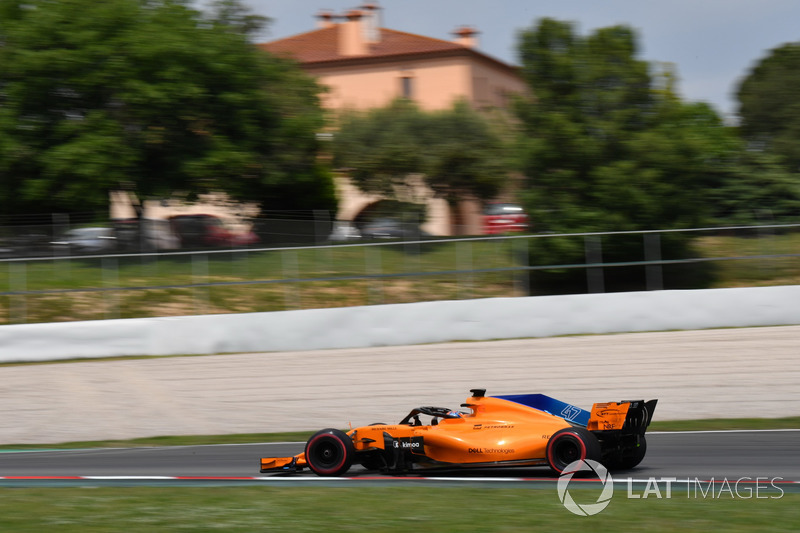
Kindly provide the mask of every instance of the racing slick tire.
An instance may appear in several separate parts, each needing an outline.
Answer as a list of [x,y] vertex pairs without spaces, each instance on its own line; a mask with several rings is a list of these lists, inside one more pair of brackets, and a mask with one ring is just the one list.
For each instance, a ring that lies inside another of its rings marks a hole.
[[319,476],[339,476],[348,471],[353,462],[355,450],[352,440],[347,434],[337,429],[328,428],[320,431],[310,437],[305,448],[305,458],[310,469]]
[[546,448],[547,461],[552,470],[559,474],[570,464],[575,461],[588,459],[600,462],[601,456],[601,449],[600,444],[595,435],[583,428],[577,427],[571,427],[562,429],[553,434],[548,441]]

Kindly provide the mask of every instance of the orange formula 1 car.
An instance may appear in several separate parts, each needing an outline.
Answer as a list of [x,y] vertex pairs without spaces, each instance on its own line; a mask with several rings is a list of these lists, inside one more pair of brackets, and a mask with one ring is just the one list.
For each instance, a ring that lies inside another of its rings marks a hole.
[[[341,476],[354,464],[386,473],[404,473],[433,468],[448,469],[505,466],[548,466],[558,474],[575,460],[588,459],[598,461],[611,469],[628,469],[640,464],[646,453],[645,433],[658,400],[596,403],[589,412],[541,394],[514,395],[487,397],[484,389],[471,389],[472,396],[461,406],[466,410],[456,411],[439,407],[421,407],[414,409],[396,425],[378,423],[344,432],[337,429],[323,429],[309,438],[304,452],[293,457],[261,458],[261,472],[296,472],[308,467],[319,476]],[[419,415],[429,417],[428,423],[423,423]]]

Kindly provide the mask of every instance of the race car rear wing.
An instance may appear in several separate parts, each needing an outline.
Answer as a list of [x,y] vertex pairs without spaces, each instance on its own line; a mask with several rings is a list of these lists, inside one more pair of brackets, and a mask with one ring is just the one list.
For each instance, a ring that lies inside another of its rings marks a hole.
[[639,400],[603,403],[594,404],[587,428],[591,431],[620,430],[627,434],[636,434],[643,435],[650,423],[657,403],[656,399],[648,401]]
[[594,403],[591,412],[542,394],[524,394],[522,395],[513,395],[495,396],[497,398],[518,403],[562,418],[574,425],[585,427],[590,431],[623,430],[627,433],[636,434],[644,434],[651,421],[658,400],[644,401],[640,400],[600,403]]

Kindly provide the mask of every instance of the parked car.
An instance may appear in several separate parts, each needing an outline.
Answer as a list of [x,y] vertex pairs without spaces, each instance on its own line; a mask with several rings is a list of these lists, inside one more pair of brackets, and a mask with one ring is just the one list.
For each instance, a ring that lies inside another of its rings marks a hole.
[[178,237],[181,247],[185,248],[204,247],[242,247],[251,245],[259,242],[257,235],[251,231],[236,233],[229,229],[218,216],[205,214],[188,214],[169,217],[169,223],[173,233]]
[[364,239],[386,239],[409,240],[417,240],[426,238],[430,236],[427,232],[423,231],[417,224],[411,223],[405,223],[393,218],[378,218],[364,224],[360,231]]
[[77,228],[69,230],[64,233],[56,240],[49,243],[55,252],[67,254],[79,253],[84,254],[97,254],[115,251],[117,247],[117,239],[113,228],[103,227],[88,227],[84,228]]
[[12,227],[6,229],[6,235],[0,241],[0,257],[8,258],[11,257],[39,257],[52,255],[53,251],[53,237],[44,231],[38,230],[31,230],[27,228],[20,228]]
[[483,215],[483,224],[484,234],[490,235],[501,234],[511,232],[523,232],[528,230],[529,226],[529,220],[528,216],[520,205],[512,203],[491,203],[486,206]]
[[336,220],[333,225],[333,230],[329,236],[329,240],[334,242],[353,241],[359,240],[362,238],[362,234],[352,222],[346,221],[340,221]]

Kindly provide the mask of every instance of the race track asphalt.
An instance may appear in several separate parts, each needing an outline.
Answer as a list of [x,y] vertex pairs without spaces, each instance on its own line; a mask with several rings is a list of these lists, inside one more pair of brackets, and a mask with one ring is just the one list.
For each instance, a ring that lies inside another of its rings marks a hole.
[[[263,456],[289,456],[303,451],[303,443],[276,443],[270,444],[225,445],[42,451],[0,453],[0,477],[118,476],[176,476],[210,478],[271,477],[275,474],[259,474],[259,459]],[[780,478],[787,482],[800,482],[800,462],[798,458],[800,447],[800,430],[779,430],[773,431],[671,432],[648,433],[648,453],[641,465],[633,470],[613,474],[616,481],[628,477],[636,479],[654,478],[701,479]],[[556,478],[546,467],[471,470],[446,475],[458,477],[491,477]],[[360,467],[353,467],[348,475],[357,475],[365,473]],[[316,477],[306,470],[300,477]],[[157,484],[160,480],[149,480]]]

